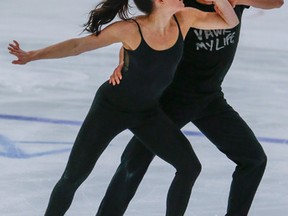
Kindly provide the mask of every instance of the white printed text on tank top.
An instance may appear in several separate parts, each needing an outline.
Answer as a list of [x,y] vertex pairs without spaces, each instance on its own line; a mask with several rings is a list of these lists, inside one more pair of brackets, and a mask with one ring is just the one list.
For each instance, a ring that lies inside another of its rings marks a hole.
[[230,45],[235,43],[235,31],[229,30],[230,29],[218,30],[206,30],[194,29],[194,32],[199,41],[199,42],[196,43],[196,50],[204,50],[202,49],[209,51],[217,51],[222,49]]

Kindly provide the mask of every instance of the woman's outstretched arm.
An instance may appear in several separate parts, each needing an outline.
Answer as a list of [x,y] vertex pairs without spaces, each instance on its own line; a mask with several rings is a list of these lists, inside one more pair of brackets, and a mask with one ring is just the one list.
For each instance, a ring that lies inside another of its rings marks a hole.
[[51,59],[62,58],[71,56],[75,56],[88,51],[94,50],[98,48],[107,46],[114,43],[121,42],[125,45],[129,47],[129,40],[127,34],[127,26],[130,22],[120,21],[110,25],[101,31],[102,32],[98,35],[93,34],[79,38],[75,38],[64,41],[41,49],[29,51],[25,51],[21,49],[19,42],[15,40],[11,43],[9,45],[8,49],[10,54],[15,55],[18,59],[11,62],[14,64],[25,64],[32,61],[44,59]]

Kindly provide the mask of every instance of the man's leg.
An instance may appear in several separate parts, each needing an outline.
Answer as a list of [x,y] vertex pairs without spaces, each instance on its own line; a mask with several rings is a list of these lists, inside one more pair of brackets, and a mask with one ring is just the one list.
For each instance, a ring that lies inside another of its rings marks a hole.
[[154,153],[150,151],[134,136],[130,141],[127,146],[123,153],[121,158],[121,162],[109,185],[105,195],[101,203],[98,211],[97,216],[103,216],[107,215],[112,216],[118,216],[123,215],[130,201],[133,197],[138,187],[150,164],[154,157]]
[[209,116],[193,121],[193,122],[199,129],[210,141],[216,145],[218,149],[224,153],[230,159],[236,163],[236,168],[233,174],[233,180],[232,180],[226,216],[246,216],[249,210],[255,194],[264,172],[267,159],[265,154],[260,144],[252,131],[241,117],[235,111],[230,109],[232,111],[222,112],[222,113]]
[[147,148],[159,157],[173,166],[177,170],[169,189],[167,197],[167,207],[166,216],[183,216],[186,210],[190,196],[192,188],[201,170],[201,165],[197,157],[194,152],[190,143],[177,126],[160,110],[155,116],[137,126],[130,129],[144,144]]

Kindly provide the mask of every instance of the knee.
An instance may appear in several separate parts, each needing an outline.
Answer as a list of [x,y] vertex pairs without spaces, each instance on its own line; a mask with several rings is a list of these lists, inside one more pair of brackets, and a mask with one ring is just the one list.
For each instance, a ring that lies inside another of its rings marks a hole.
[[254,157],[252,157],[252,165],[257,168],[258,168],[258,167],[263,169],[264,170],[266,166],[267,162],[267,157],[263,149],[262,150],[262,146],[261,149],[257,151],[256,152],[254,155]]
[[240,161],[240,166],[247,167],[249,167],[253,169],[263,170],[264,171],[266,167],[267,161],[267,157],[264,151],[260,145],[261,148],[256,151],[251,152],[251,153],[244,157]]
[[263,150],[260,155],[257,157],[255,162],[255,166],[260,167],[264,168],[263,169],[263,171],[266,167],[267,161],[267,159],[268,161],[267,156]]
[[182,172],[185,176],[185,177],[190,179],[193,180],[197,179],[197,178],[201,172],[202,168],[202,166],[199,160],[196,158],[197,159],[192,159],[186,160],[182,169],[176,171],[178,172]]
[[138,171],[145,171],[147,170],[155,155],[151,152],[147,150],[145,151],[139,152],[135,152],[135,154],[125,154],[125,151],[123,154],[121,158],[121,163],[118,168],[119,170],[126,171],[128,175],[131,174],[132,174]]
[[67,172],[64,172],[64,173],[61,177],[57,184],[57,185],[62,187],[64,190],[67,189],[72,190],[76,190],[82,183],[85,179],[83,176],[82,178],[79,176],[74,176]]
[[192,176],[195,178],[197,178],[201,172],[202,168],[202,166],[199,160],[195,161],[194,162],[191,168],[190,169],[190,173],[191,171],[192,169]]
[[120,173],[125,176],[131,178],[138,176],[144,175],[148,168],[150,164],[154,157],[154,156],[152,153],[151,155],[144,157],[130,157],[122,158],[121,163],[118,168],[117,171],[120,175]]

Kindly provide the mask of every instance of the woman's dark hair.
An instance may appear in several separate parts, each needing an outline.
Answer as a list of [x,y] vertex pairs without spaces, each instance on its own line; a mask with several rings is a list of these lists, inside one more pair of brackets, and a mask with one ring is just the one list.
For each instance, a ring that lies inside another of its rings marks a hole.
[[128,3],[129,0],[107,0],[100,3],[89,13],[89,17],[88,21],[84,25],[84,31],[87,31],[91,33],[95,33],[97,35],[100,33],[102,25],[106,24],[112,21],[118,13],[119,18],[125,20],[128,18],[129,8],[130,7]]
[[152,12],[153,6],[153,0],[134,0],[134,2],[138,9],[146,14],[150,14]]
[[[84,24],[84,30],[97,35],[101,32],[101,27],[106,24],[112,21],[118,13],[119,18],[123,20],[127,20],[129,18],[128,13],[129,15],[129,8],[130,6],[128,2],[130,0],[105,0],[97,5],[89,14],[89,18],[87,22],[87,23]],[[153,0],[134,0],[134,2],[138,9],[143,12],[147,14],[150,14],[152,10],[153,6]]]

